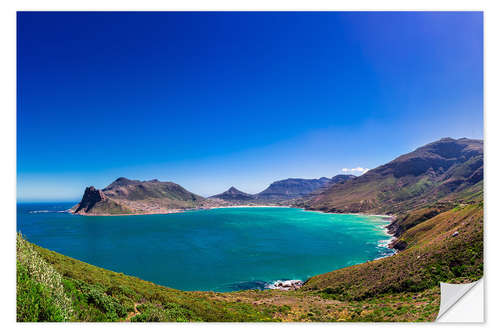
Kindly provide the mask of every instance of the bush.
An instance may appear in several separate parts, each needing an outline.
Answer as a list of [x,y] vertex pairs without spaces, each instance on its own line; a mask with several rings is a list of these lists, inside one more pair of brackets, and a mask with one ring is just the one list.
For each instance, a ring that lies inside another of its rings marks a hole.
[[105,292],[105,290],[100,284],[91,285],[84,282],[75,280],[76,287],[77,287],[86,299],[86,302],[90,305],[94,305],[98,309],[105,315],[106,319],[111,321],[115,321],[126,316],[127,314],[127,308]]
[[157,304],[148,303],[146,304],[142,304],[137,307],[137,310],[141,313],[132,318],[131,321],[136,322],[163,322],[167,321],[180,322],[187,322],[191,316],[190,311],[175,303],[167,303],[163,305]]
[[138,306],[138,310],[142,312],[131,319],[132,322],[161,322],[166,321],[165,317],[165,313],[161,307],[150,304],[146,305]]
[[[60,321],[59,319],[66,321],[69,320],[72,312],[72,304],[71,300],[65,293],[61,275],[50,265],[34,250],[32,245],[25,240],[18,233],[16,244],[16,252],[18,271],[18,278],[22,286],[18,286],[18,292],[22,293],[18,297],[21,309],[26,308],[29,303],[31,307],[36,308],[35,298],[42,303],[38,304],[40,309],[50,305],[56,308],[61,317],[57,316],[51,319],[43,317],[45,321]],[[37,311],[33,309],[33,315]],[[28,287],[32,289],[23,289]],[[27,302],[26,305],[21,302]]]
[[65,317],[61,309],[57,306],[55,301],[48,290],[42,284],[31,279],[26,268],[19,262],[17,264],[17,305],[16,318],[18,322],[38,322],[43,321],[60,322],[65,320]]

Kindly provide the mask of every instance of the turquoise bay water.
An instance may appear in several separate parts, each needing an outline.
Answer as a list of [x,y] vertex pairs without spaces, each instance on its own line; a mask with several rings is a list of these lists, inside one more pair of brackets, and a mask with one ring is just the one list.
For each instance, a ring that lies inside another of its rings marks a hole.
[[298,279],[303,280],[315,275],[391,254],[392,250],[382,246],[389,239],[382,227],[389,222],[377,217],[331,214],[305,211],[293,208],[226,208],[161,215],[94,217],[73,215],[59,211],[67,209],[74,204],[18,204],[17,229],[33,243],[97,266],[131,275],[166,286],[183,290],[203,290],[228,291],[252,288],[263,288],[268,283],[278,280]]

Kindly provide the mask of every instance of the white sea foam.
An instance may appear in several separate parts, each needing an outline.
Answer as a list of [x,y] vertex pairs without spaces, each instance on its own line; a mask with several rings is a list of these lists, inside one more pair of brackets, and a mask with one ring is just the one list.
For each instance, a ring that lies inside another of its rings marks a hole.
[[396,237],[392,237],[389,239],[383,240],[379,240],[377,246],[380,247],[388,248],[392,241],[396,239]]
[[30,214],[49,213],[65,213],[70,211],[68,210],[32,210],[34,211],[29,211]]
[[286,290],[294,290],[299,288],[303,285],[303,281],[299,280],[277,280],[265,285],[265,289]]
[[232,206],[224,206],[212,207],[208,209],[217,209],[236,208],[291,208],[293,207],[285,206],[267,205],[236,205]]

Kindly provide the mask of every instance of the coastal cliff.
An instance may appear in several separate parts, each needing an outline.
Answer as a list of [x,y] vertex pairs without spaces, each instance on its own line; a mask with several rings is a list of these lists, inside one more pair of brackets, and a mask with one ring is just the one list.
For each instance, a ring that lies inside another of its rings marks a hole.
[[130,208],[107,197],[102,190],[99,190],[92,186],[86,188],[83,197],[79,204],[72,208],[74,214],[85,215],[92,215],[115,214],[129,214],[133,212]]
[[155,179],[150,181],[144,181],[132,180],[121,177],[100,191],[93,186],[87,187],[79,204],[72,208],[72,212],[76,214],[87,215],[115,215],[138,214],[157,214],[168,213],[197,207],[204,199],[201,197],[188,191],[179,185],[172,182],[161,182]]

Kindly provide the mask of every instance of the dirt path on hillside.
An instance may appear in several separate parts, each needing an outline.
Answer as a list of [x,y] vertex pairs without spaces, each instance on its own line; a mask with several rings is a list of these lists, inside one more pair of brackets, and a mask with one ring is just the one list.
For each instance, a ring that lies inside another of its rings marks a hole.
[[140,313],[137,308],[137,306],[141,304],[142,303],[134,303],[134,312],[130,312],[127,316],[126,321],[129,322],[131,321],[131,319],[139,314],[140,314]]

